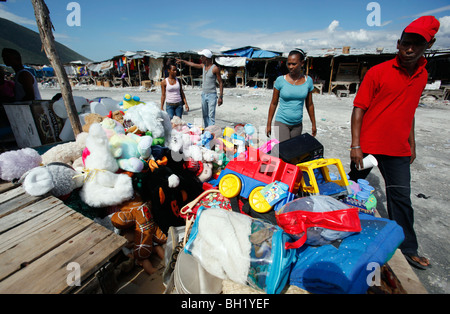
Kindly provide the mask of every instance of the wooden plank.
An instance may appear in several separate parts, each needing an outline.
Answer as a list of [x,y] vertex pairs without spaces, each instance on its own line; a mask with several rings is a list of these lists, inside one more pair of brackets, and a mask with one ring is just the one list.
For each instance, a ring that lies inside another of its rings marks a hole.
[[[393,256],[387,263],[391,268],[394,273],[397,277],[408,294],[426,294],[428,293],[411,267],[402,253],[400,249],[397,249]],[[375,209],[375,217],[381,218],[379,212]]]
[[388,263],[394,273],[397,277],[408,294],[429,294],[425,288],[422,284],[417,276],[399,249],[397,249],[395,253]]
[[94,222],[62,204],[15,228],[2,234],[0,242],[0,272],[0,281],[20,269],[22,265],[31,263],[42,256],[55,248],[68,239],[79,233]]
[[26,193],[23,187],[19,186],[13,189],[10,189],[0,194],[0,204],[2,204],[15,198]]
[[72,269],[67,270],[67,265],[72,262],[80,264],[81,277],[81,281],[85,279],[100,268],[105,262],[113,256],[125,245],[126,241],[123,237],[117,235],[102,226],[94,223],[82,232],[67,240],[61,245],[28,266],[6,279],[0,283],[0,293],[43,293],[48,294],[70,292],[74,287],[68,285],[67,281]]
[[17,185],[11,182],[3,181],[0,184],[0,193],[3,193],[11,189],[12,189],[17,186]]
[[50,196],[19,210],[0,219],[0,234],[13,228],[33,218],[54,207],[58,205],[62,204],[62,201],[52,196]]
[[14,197],[4,201],[0,206],[0,219],[23,208],[43,198],[42,196],[35,197],[25,193],[20,193],[21,191],[22,187],[15,189],[2,194],[8,194],[10,197],[12,193],[19,192],[20,194],[14,196]]

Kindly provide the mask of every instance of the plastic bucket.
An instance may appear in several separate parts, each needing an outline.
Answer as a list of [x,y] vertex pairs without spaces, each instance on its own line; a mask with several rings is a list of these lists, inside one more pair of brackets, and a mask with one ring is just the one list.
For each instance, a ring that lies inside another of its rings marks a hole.
[[174,271],[174,284],[178,294],[219,294],[222,290],[222,279],[216,277],[207,272],[197,261],[193,256],[184,252],[184,250],[179,253]]
[[369,196],[370,198],[370,193],[365,191],[361,191],[356,194],[356,199],[360,200],[360,201],[364,200],[364,201],[368,200]]

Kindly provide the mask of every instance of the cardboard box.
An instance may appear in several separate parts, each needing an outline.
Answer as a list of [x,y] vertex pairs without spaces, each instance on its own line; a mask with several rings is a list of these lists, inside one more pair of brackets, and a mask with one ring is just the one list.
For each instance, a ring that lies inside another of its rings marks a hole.
[[141,81],[141,85],[145,88],[148,89],[152,87],[152,83],[151,80],[143,80],[145,81]]
[[34,147],[57,142],[61,142],[59,135],[64,125],[64,119],[59,118],[52,109],[53,101],[51,100],[42,100],[36,101],[19,102],[3,105],[12,129],[17,144],[19,148],[30,147]]

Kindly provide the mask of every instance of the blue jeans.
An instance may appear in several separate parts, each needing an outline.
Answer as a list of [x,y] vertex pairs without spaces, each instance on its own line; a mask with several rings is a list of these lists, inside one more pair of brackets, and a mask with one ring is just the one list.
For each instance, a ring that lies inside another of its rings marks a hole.
[[[402,227],[405,237],[404,241],[399,247],[403,254],[408,254],[417,255],[418,244],[415,231],[413,227],[414,221],[414,215],[410,195],[411,191],[410,184],[411,177],[410,172],[410,157],[396,157],[384,155],[374,155],[378,162],[378,167],[385,181],[386,191],[387,208],[389,219],[396,221],[398,225]],[[359,171],[356,169],[355,164],[351,162],[349,175],[350,179],[356,182],[360,178],[364,179],[370,172],[372,168]]]
[[214,125],[215,123],[215,113],[217,101],[218,98],[216,93],[203,94],[203,92],[201,96],[202,98],[202,112],[204,125],[205,129],[207,126]]
[[166,111],[168,114],[170,118],[171,121],[172,119],[175,115],[181,118],[183,113],[183,102],[181,102],[177,104],[179,105],[170,105],[166,103]]

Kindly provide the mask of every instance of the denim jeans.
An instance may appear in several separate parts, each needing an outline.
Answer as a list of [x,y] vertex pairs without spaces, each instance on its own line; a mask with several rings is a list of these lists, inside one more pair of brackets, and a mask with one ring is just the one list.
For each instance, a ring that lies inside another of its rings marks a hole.
[[[410,182],[411,178],[410,169],[410,157],[397,157],[382,155],[374,155],[378,162],[378,167],[385,181],[386,190],[387,208],[389,219],[396,221],[398,225],[402,227],[404,232],[405,238],[403,242],[399,247],[403,254],[408,254],[417,255],[418,244],[415,232],[413,227],[414,221],[414,215],[410,196],[411,192]],[[359,178],[365,179],[372,169],[371,168],[360,171],[356,169],[355,164],[351,161],[349,176],[351,180],[356,182]]]
[[183,113],[183,102],[181,102],[177,105],[170,105],[166,103],[166,111],[168,114],[170,118],[171,121],[172,119],[175,115],[181,118]]
[[202,93],[201,98],[202,96],[202,112],[204,125],[205,129],[207,126],[214,125],[215,123],[215,113],[217,101],[218,98],[216,93],[212,93],[206,94]]

